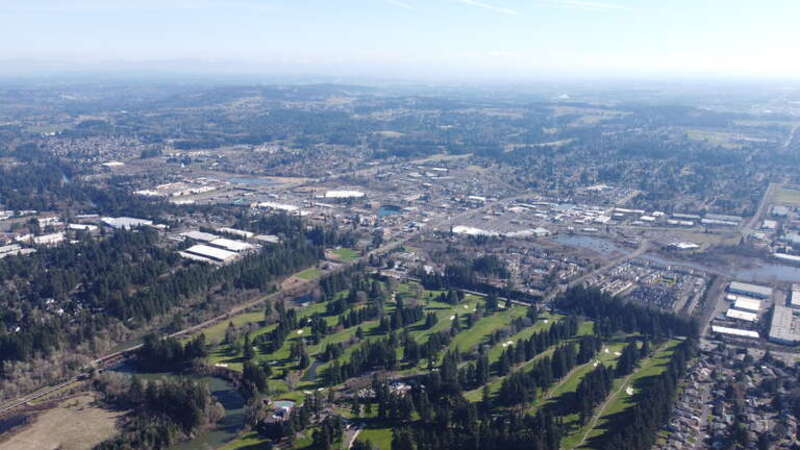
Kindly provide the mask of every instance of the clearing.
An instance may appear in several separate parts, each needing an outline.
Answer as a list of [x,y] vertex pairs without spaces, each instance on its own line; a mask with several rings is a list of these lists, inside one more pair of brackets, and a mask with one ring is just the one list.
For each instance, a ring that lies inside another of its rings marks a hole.
[[111,411],[94,405],[95,399],[93,395],[86,394],[81,396],[66,400],[57,407],[46,411],[38,415],[32,423],[17,433],[0,443],[0,450],[4,450],[79,449],[91,448],[103,441],[117,434],[116,423],[118,419],[125,412]]

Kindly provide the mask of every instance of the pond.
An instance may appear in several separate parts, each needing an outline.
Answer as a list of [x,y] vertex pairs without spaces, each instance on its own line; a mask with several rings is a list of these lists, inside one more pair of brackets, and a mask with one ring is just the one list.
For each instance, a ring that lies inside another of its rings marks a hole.
[[403,211],[399,206],[391,205],[381,205],[378,211],[378,217],[385,217],[399,214]]
[[625,254],[631,253],[633,251],[604,238],[592,236],[573,234],[560,234],[552,238],[553,241],[566,246],[575,247],[591,250],[606,255],[614,253]]
[[[225,416],[217,423],[215,428],[201,432],[194,439],[174,445],[170,450],[209,450],[218,448],[235,438],[243,427],[245,419],[244,409],[246,401],[232,383],[224,379],[216,377],[200,377],[189,375],[191,377],[208,384],[212,394],[225,408]],[[112,370],[138,376],[147,380],[154,380],[179,376],[174,373],[166,372],[161,373],[141,372],[136,371],[134,367],[129,364],[124,364]]]
[[742,266],[727,266],[713,267],[695,262],[686,260],[681,260],[648,254],[640,257],[640,258],[663,265],[676,265],[691,268],[697,270],[724,274],[737,280],[757,283],[760,282],[785,282],[800,283],[800,267],[765,261],[755,258],[747,258],[748,265]]

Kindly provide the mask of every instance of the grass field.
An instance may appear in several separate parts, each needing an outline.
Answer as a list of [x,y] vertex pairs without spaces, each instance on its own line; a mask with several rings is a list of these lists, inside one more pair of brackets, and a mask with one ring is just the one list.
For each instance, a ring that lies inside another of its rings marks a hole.
[[305,280],[312,280],[320,277],[322,273],[321,269],[314,268],[310,268],[295,274],[295,277]]
[[688,139],[699,141],[703,141],[709,144],[716,145],[721,147],[733,149],[742,147],[741,143],[736,141],[741,137],[735,133],[725,131],[721,131],[701,129],[690,129],[686,131]]
[[[647,378],[661,374],[666,368],[666,364],[669,360],[674,350],[681,341],[673,339],[669,341],[655,352],[651,357],[641,362],[639,368],[631,375],[623,379],[615,380],[611,393],[603,409],[595,413],[600,417],[590,430],[591,423],[562,441],[562,448],[573,449],[581,443],[585,434],[586,438],[580,448],[591,448],[586,446],[591,440],[604,434],[610,424],[611,417],[631,406],[633,398],[640,389],[639,384]],[[626,391],[629,387],[633,389],[633,394],[629,396]]]
[[795,206],[800,206],[800,190],[796,190],[783,187],[780,187],[775,190],[774,197],[774,202]]
[[248,432],[220,449],[221,450],[248,450],[261,448],[268,442],[264,439],[260,438],[256,432]]
[[263,311],[255,311],[257,312],[244,313],[233,316],[228,320],[222,321],[202,331],[205,336],[208,343],[213,343],[219,342],[224,338],[225,332],[231,321],[235,326],[239,327],[248,323],[257,323],[264,320],[264,315]]
[[[465,352],[481,344],[485,338],[500,329],[510,324],[512,320],[525,315],[525,309],[520,307],[515,307],[508,310],[500,311],[478,320],[472,327],[462,332],[455,336],[448,349],[454,351]],[[464,309],[465,314],[470,310]]]
[[[311,332],[302,319],[320,313],[332,327],[339,322],[339,315],[325,316],[325,303],[314,303],[297,310],[301,328],[293,330],[280,349],[268,354],[256,353],[256,360],[271,362],[273,374],[269,381],[271,396],[276,399],[287,399],[302,403],[307,393],[319,387],[319,377],[332,362],[316,364],[316,376],[303,377],[291,390],[284,379],[287,370],[295,370],[296,362],[288,357],[293,343],[310,335]],[[396,299],[403,299],[406,303],[417,302],[424,306],[426,312],[434,312],[439,320],[430,330],[422,327],[423,320],[408,326],[408,336],[422,345],[432,333],[449,330],[453,323],[452,318],[457,315],[464,325],[466,315],[474,312],[485,301],[480,297],[468,294],[462,303],[455,305],[439,302],[434,299],[442,292],[425,290],[416,283],[400,283],[395,286],[395,291],[384,304],[385,312],[390,315],[397,304]],[[440,357],[447,351],[468,352],[486,342],[489,336],[510,324],[513,319],[525,316],[526,307],[514,304],[510,309],[498,311],[480,318],[469,328],[463,328],[453,339],[447,348],[439,353]],[[387,335],[378,331],[379,321],[371,320],[346,329],[342,329],[323,337],[317,345],[306,343],[306,349],[313,360],[328,344],[346,342],[354,338],[358,327],[364,331],[364,340],[384,339]],[[358,437],[359,442],[369,440],[379,448],[390,449],[392,430],[383,423],[375,423],[373,419],[360,417],[368,422]],[[215,364],[226,364],[230,369],[241,370],[243,360],[241,354],[232,354],[227,345],[217,345],[212,350],[208,361]],[[517,342],[547,328],[563,317],[543,313],[535,324],[503,340]],[[247,433],[224,448],[229,450],[255,448],[261,443],[254,433]],[[398,376],[412,375],[423,371],[428,361],[423,361],[415,366],[402,365],[393,375]],[[257,312],[234,319],[236,325],[263,321],[263,313]],[[519,365],[516,369],[528,369],[540,359],[553,353],[552,347],[532,360]],[[488,349],[491,361],[497,361],[503,350],[502,341]],[[360,347],[360,342],[346,347],[338,362],[346,363],[353,351]],[[227,320],[212,329],[212,336],[222,338],[228,325]],[[299,436],[294,448],[302,448],[309,443],[310,436],[307,429],[304,437]],[[579,335],[591,334],[593,326],[592,322],[584,322],[579,329]],[[494,377],[489,384],[491,391],[496,393],[504,378]],[[274,329],[276,325],[271,323],[252,332],[253,337]],[[481,394],[480,389],[465,395],[472,401],[480,400]],[[398,348],[398,357],[402,358],[402,348]],[[345,290],[338,295],[347,295]]]
[[116,434],[116,422],[125,412],[113,411],[103,409],[93,405],[95,398],[91,395],[85,395],[64,401],[57,407],[40,414],[31,425],[27,426],[17,433],[0,443],[0,450],[78,449],[91,448]]
[[392,432],[392,428],[376,428],[374,429],[364,429],[358,436],[357,441],[365,442],[370,441],[375,446],[383,450],[391,450]]
[[332,250],[331,253],[335,255],[339,261],[346,262],[351,262],[359,258],[360,256],[358,252],[352,249],[343,247],[338,249]]

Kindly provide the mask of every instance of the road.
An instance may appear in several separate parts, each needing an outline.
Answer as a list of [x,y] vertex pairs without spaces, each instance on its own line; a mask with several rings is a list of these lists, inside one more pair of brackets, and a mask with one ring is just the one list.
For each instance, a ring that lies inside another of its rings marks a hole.
[[571,288],[579,285],[589,278],[595,275],[610,269],[644,254],[650,248],[650,242],[647,240],[642,240],[639,246],[634,252],[612,259],[604,265],[581,276],[571,281],[565,286],[558,288],[554,288],[545,298],[546,301],[550,301],[559,294],[566,291]]
[[794,136],[800,127],[800,124],[795,124],[789,133],[788,137],[780,149],[784,150],[784,151],[788,149],[793,140]]
[[[263,304],[266,300],[284,297],[297,297],[311,291],[316,285],[319,280],[300,280],[291,286],[282,288],[277,292],[267,295],[259,296],[245,303],[235,306],[223,314],[217,316],[169,335],[169,337],[180,337],[192,334],[207,328],[258,305]],[[20,407],[87,378],[93,368],[102,367],[109,362],[123,358],[142,347],[140,343],[126,348],[122,350],[104,355],[92,361],[92,368],[67,380],[8,401],[0,406],[0,416]],[[429,223],[425,230],[422,230],[399,237],[367,253],[361,257],[348,263],[343,263],[330,273],[344,270],[358,263],[368,261],[369,256],[387,253],[401,246],[421,233],[444,225],[468,215],[477,214],[491,207],[496,206],[500,202],[494,202],[480,208],[468,210],[454,217],[443,217],[436,221]],[[509,198],[503,201],[513,200]]]
[[[180,337],[192,334],[207,328],[258,305],[263,304],[266,300],[284,297],[298,297],[312,290],[316,285],[318,280],[300,280],[290,287],[284,288],[272,294],[260,296],[245,303],[236,306],[222,314],[192,326],[168,335],[170,337]],[[0,406],[0,417],[10,411],[85,379],[91,374],[91,368],[86,371],[70,379],[52,386],[43,388],[34,392],[8,401]],[[344,270],[351,266],[368,259],[370,255],[388,252],[398,247],[415,236],[410,235],[404,238],[392,241],[367,253],[358,259],[348,263],[343,263],[329,274]],[[108,363],[124,357],[141,348],[141,344],[131,346],[119,351],[104,355],[92,361],[92,368],[102,367]]]
[[765,211],[773,197],[775,189],[781,186],[779,183],[770,183],[762,198],[758,208],[754,216],[747,221],[743,226],[740,231],[745,239],[756,229],[759,219],[763,217],[765,213]]
[[[217,316],[169,335],[169,337],[180,337],[193,334],[265,302],[266,300],[284,297],[296,297],[308,292],[315,287],[318,280],[302,280],[289,287],[285,287],[274,293],[257,297],[252,300],[234,307],[223,314]],[[344,270],[358,263],[367,261],[370,256],[387,253],[401,246],[425,231],[434,230],[466,217],[481,213],[486,210],[528,195],[524,194],[503,199],[488,204],[480,208],[467,210],[462,213],[452,217],[442,217],[435,221],[428,223],[425,229],[399,237],[367,253],[361,257],[348,263],[343,263],[329,274]],[[46,396],[65,387],[78,382],[90,375],[93,368],[102,367],[109,362],[122,358],[141,348],[141,344],[131,346],[119,351],[104,355],[92,361],[92,368],[70,379],[49,387],[45,387],[34,392],[8,401],[0,406],[0,416],[9,412],[32,401]]]

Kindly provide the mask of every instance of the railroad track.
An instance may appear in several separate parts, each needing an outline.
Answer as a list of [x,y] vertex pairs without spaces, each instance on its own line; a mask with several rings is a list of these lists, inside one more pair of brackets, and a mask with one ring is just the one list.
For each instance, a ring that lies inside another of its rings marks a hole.
[[[85,380],[90,376],[93,370],[106,368],[128,357],[143,345],[139,344],[99,357],[91,362],[91,366],[81,373],[70,379],[35,392],[8,401],[0,406],[0,417],[14,410],[75,383]],[[216,324],[262,303],[269,299],[295,298],[311,291],[318,284],[318,279],[313,280],[300,280],[295,285],[281,288],[278,292],[261,296],[246,303],[237,306],[222,314],[192,326],[168,335],[168,337],[181,337],[193,334]],[[348,263],[344,263],[326,274],[327,275],[343,271],[357,264],[367,261],[370,256],[387,253],[401,246],[421,234],[421,230],[396,239],[368,252],[359,258]],[[424,231],[434,230],[460,218],[477,214],[489,208],[506,203],[524,195],[519,195],[514,197],[506,198],[479,208],[465,211],[453,217],[445,217],[429,224]]]
[[[67,380],[35,392],[8,401],[0,406],[0,417],[5,415],[36,400],[51,394],[73,384],[86,380],[91,374],[93,370],[107,368],[129,357],[143,345],[139,344],[99,357],[91,362],[91,366],[81,373]],[[277,292],[259,297],[248,302],[237,306],[222,314],[192,326],[168,335],[168,337],[181,337],[193,334],[230,318],[270,299],[284,299],[295,298],[308,293],[317,285],[318,279],[313,280],[300,280],[291,286],[282,288]],[[363,256],[351,262],[342,264],[326,274],[331,274],[343,271],[357,264],[366,260],[372,255],[388,252],[398,247],[414,237],[416,235],[411,235],[403,239],[396,240],[369,252]]]

